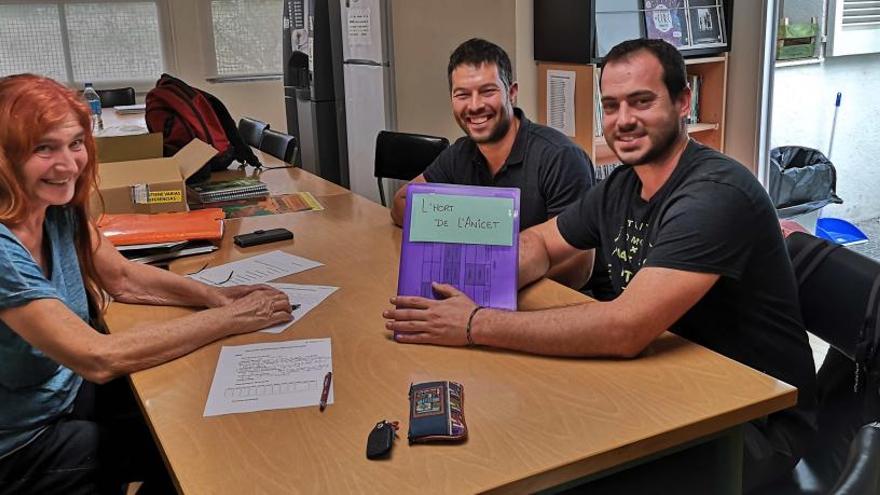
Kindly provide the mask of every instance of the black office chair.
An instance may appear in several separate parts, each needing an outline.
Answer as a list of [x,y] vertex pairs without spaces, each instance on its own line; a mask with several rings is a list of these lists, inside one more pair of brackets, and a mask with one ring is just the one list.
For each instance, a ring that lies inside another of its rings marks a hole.
[[880,423],[874,422],[865,425],[861,428],[850,445],[850,451],[844,468],[835,485],[828,493],[838,495],[856,495],[880,492],[880,440]]
[[449,146],[449,141],[445,138],[425,135],[387,131],[380,131],[377,137],[374,175],[377,179],[381,203],[387,207],[382,179],[389,178],[408,181],[416,177],[424,171],[444,149]]
[[[799,298],[805,326],[811,333],[825,341],[831,346],[817,375],[818,401],[818,434],[813,444],[789,477],[761,492],[777,495],[831,494],[842,495],[880,493],[880,424],[876,423],[880,416],[880,353],[878,349],[880,332],[880,263],[848,249],[797,231],[788,236],[786,243],[798,281]],[[859,391],[853,390],[856,376],[860,377]]]
[[270,129],[266,129],[263,133],[259,148],[260,150],[278,158],[289,164],[293,165],[293,161],[296,155],[297,147],[297,142],[296,137]]
[[122,88],[96,90],[101,100],[102,107],[106,108],[124,105],[135,105],[135,89],[131,87],[126,87]]
[[253,118],[243,117],[238,121],[238,129],[239,133],[248,145],[259,149],[262,141],[264,131],[270,128],[269,124]]

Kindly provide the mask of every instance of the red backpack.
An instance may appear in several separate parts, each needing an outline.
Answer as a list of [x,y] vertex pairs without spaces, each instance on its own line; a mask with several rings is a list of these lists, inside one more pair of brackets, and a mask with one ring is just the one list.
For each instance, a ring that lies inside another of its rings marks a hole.
[[163,156],[171,156],[196,137],[218,149],[218,154],[201,170],[187,181],[194,183],[208,179],[211,171],[224,170],[234,161],[260,168],[261,164],[251,149],[240,136],[234,121],[221,101],[209,93],[190,86],[184,82],[167,74],[162,74],[155,87],[146,94],[146,123],[150,132],[161,132],[163,136]]

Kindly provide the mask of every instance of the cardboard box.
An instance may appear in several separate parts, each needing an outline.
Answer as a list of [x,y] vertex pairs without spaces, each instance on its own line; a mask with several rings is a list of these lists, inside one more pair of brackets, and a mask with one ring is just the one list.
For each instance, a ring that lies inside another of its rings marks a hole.
[[195,139],[171,157],[124,161],[99,164],[99,189],[103,199],[105,213],[153,213],[187,211],[186,191],[185,180],[194,174],[217,154],[217,150],[200,140]]
[[108,135],[96,136],[97,157],[100,163],[118,162],[163,157],[163,133],[141,133],[134,135]]

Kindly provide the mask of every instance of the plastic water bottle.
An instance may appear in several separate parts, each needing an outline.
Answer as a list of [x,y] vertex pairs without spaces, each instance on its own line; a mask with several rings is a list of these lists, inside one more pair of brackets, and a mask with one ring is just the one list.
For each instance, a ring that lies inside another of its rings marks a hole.
[[92,127],[93,131],[99,130],[103,130],[103,123],[101,113],[102,113],[102,109],[100,97],[94,89],[91,83],[86,82],[83,95],[90,107],[92,119]]

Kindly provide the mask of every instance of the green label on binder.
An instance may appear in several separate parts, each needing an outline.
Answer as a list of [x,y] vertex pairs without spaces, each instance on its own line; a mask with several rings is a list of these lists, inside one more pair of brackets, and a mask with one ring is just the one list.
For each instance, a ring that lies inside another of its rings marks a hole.
[[434,194],[413,194],[410,215],[409,242],[438,242],[485,245],[513,246],[514,200],[510,198]]

